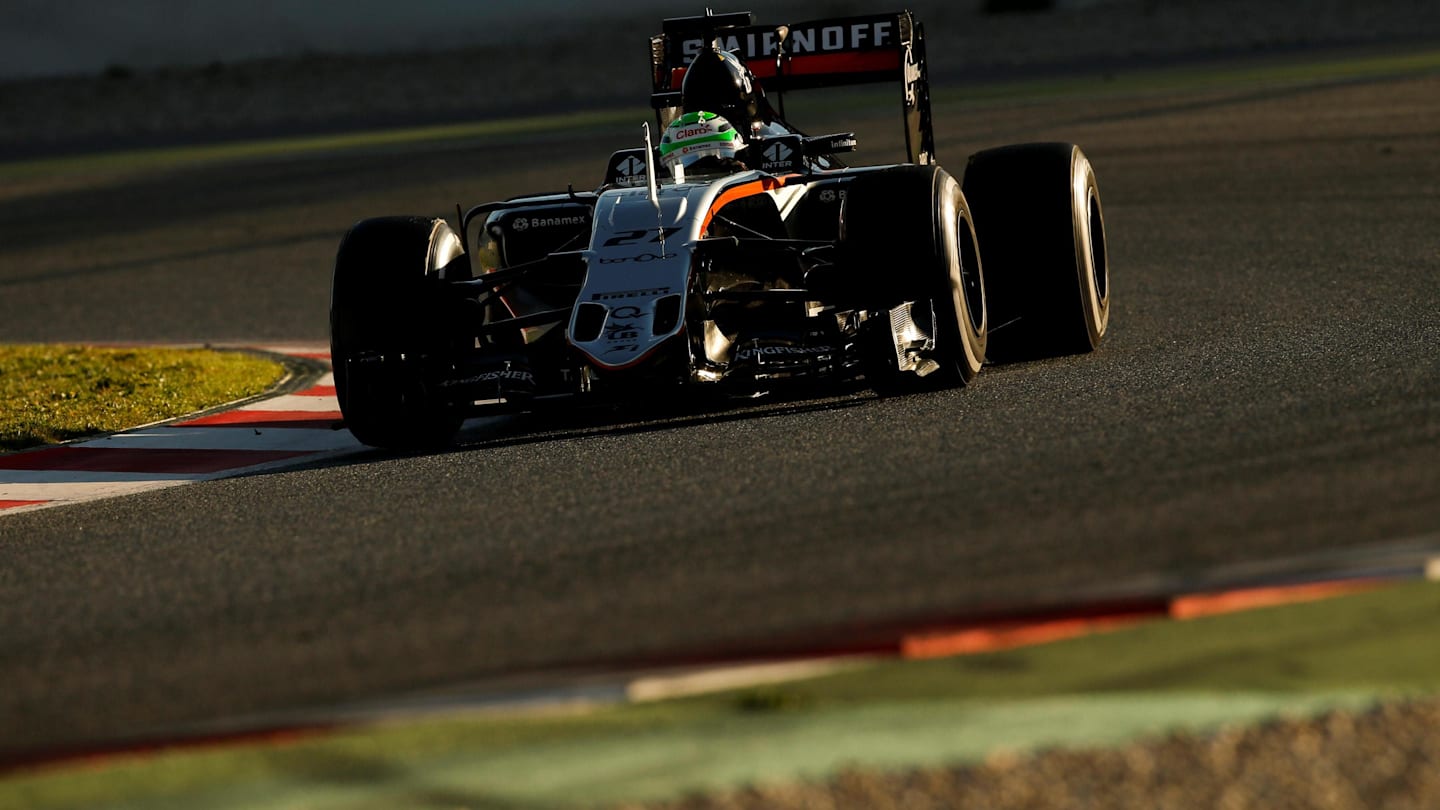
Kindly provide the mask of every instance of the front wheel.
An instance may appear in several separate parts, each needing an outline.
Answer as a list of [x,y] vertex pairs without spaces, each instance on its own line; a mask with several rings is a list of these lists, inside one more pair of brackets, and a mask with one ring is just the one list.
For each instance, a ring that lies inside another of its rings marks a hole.
[[1110,301],[1104,220],[1095,172],[1080,147],[1066,143],[1017,144],[972,154],[964,176],[964,191],[974,213],[990,298],[992,358],[999,360],[1019,360],[1087,352],[1098,346],[1108,327]]
[[425,386],[424,365],[444,356],[447,347],[446,322],[433,294],[436,270],[464,252],[456,235],[445,221],[414,217],[391,217],[365,220],[355,225],[343,238],[338,251],[332,284],[331,319],[331,353],[337,396],[346,426],[359,441],[370,446],[400,450],[429,449],[447,444],[459,428],[463,418]]
[[[985,359],[988,333],[985,284],[975,230],[966,198],[955,178],[937,166],[903,166],[858,175],[848,187],[842,212],[842,244],[857,278],[863,278],[880,309],[881,322],[871,331],[882,336],[874,362],[867,363],[867,377],[880,392],[909,390],[935,384],[957,386],[973,381]],[[927,340],[907,363],[900,336],[911,326]],[[886,356],[887,340],[895,356]]]

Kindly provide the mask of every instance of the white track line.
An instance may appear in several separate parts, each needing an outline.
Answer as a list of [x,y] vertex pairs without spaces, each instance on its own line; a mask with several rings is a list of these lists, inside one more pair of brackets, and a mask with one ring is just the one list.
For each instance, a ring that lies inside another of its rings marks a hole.
[[317,396],[283,395],[244,406],[236,410],[243,412],[294,412],[339,413],[338,401],[332,396]]
[[[33,501],[43,501],[57,503],[70,503],[114,497],[166,488],[203,480],[204,476],[170,476],[166,477],[131,474],[97,474],[108,476],[102,480],[78,480],[6,481],[0,484],[0,500]],[[5,510],[0,515],[4,515],[36,508],[32,506]],[[5,478],[10,479],[12,475],[6,474]]]
[[155,427],[79,443],[80,447],[144,449],[270,450],[289,450],[314,452],[363,448],[347,430],[282,429],[252,428],[248,427]]

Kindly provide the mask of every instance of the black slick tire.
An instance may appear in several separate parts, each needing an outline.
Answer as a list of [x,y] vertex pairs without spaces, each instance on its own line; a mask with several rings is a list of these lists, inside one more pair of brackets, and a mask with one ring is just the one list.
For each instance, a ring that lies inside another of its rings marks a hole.
[[[979,250],[968,204],[957,180],[938,166],[907,165],[858,175],[847,187],[842,216],[841,246],[854,278],[874,297],[875,308],[892,307],[904,301],[932,304],[934,323],[929,325],[936,344],[930,357],[940,368],[923,378],[909,372],[889,373],[872,365],[867,375],[878,392],[889,393],[935,386],[958,386],[970,383],[979,372],[986,356],[987,338],[986,292]],[[873,329],[889,340],[888,322]]]
[[990,359],[1003,362],[1081,353],[1097,348],[1108,327],[1110,302],[1104,221],[1094,169],[1080,147],[1066,143],[1037,143],[1013,145],[979,152],[969,158],[962,187],[971,206],[985,270],[991,321]]
[[434,267],[459,248],[452,229],[442,220],[414,217],[388,217],[364,220],[353,226],[340,243],[332,282],[331,321],[331,354],[336,390],[345,424],[358,440],[370,446],[398,450],[434,449],[446,445],[458,430],[463,419],[427,390],[419,364],[425,357],[442,356],[447,342],[443,314],[436,311]]

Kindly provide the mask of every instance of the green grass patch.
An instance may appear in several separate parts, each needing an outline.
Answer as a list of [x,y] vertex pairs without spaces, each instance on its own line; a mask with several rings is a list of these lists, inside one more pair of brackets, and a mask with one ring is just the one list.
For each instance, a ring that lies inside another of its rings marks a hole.
[[998,747],[1021,751],[1045,747],[1118,744],[1138,736],[1251,722],[1280,713],[1307,714],[1335,707],[1358,707],[1388,696],[1440,691],[1440,646],[1434,643],[1435,616],[1440,615],[1440,585],[1419,583],[1338,599],[1179,623],[1167,622],[1020,650],[924,662],[892,662],[813,680],[666,702],[546,716],[463,716],[368,728],[273,746],[241,746],[115,761],[0,779],[0,806],[42,808],[365,808],[394,807],[573,808],[733,788],[749,783],[823,778],[848,765],[898,768],[977,760]]
[[282,378],[285,368],[278,362],[249,354],[198,349],[140,348],[95,348],[71,345],[0,345],[0,453],[166,420],[265,392]]

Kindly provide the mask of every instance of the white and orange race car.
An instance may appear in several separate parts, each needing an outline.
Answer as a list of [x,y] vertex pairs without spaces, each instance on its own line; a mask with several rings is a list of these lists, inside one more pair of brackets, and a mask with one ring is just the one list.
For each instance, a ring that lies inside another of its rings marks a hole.
[[[466,417],[559,403],[633,401],[703,393],[744,397],[852,382],[890,393],[971,382],[986,361],[1091,351],[1105,334],[1110,306],[1103,218],[1094,171],[1078,146],[1052,143],[1002,146],[972,155],[960,180],[936,164],[923,28],[906,12],[766,26],[753,24],[750,13],[669,19],[651,40],[653,136],[647,121],[637,147],[614,152],[599,190],[519,197],[469,208],[454,225],[440,218],[390,217],[361,220],[339,246],[332,287],[331,340],[337,392],[346,424],[362,443],[398,449],[444,445]],[[904,163],[847,167],[842,157],[857,145],[852,133],[807,136],[783,118],[786,92],[876,81],[899,82],[907,154]]]

